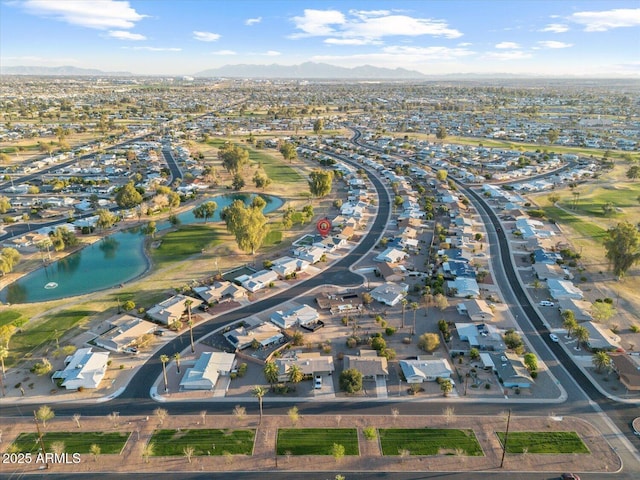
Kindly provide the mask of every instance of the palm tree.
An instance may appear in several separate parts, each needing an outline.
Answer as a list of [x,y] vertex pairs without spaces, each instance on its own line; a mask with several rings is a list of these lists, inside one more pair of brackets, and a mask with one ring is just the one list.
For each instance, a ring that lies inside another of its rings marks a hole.
[[270,361],[265,364],[264,370],[264,374],[266,379],[272,387],[278,380],[278,372],[279,374],[277,363]]
[[570,310],[566,310],[562,312],[563,322],[563,326],[567,331],[567,337],[570,338],[572,332],[577,328],[578,324],[575,318],[574,312]]
[[581,326],[577,326],[574,330],[574,333],[577,339],[577,345],[576,349],[579,350],[580,348],[580,343],[584,344],[589,338],[589,332],[585,327],[580,325]]
[[4,378],[5,374],[5,366],[4,359],[8,357],[9,353],[8,347],[0,345],[0,359],[2,370],[2,374]]
[[187,306],[188,323],[190,330],[191,352],[195,353],[194,341],[193,336],[193,322],[191,316],[191,306],[193,302],[192,300],[186,300],[185,303],[186,308]]
[[258,398],[259,402],[260,418],[260,424],[261,424],[263,413],[263,398],[265,394],[266,396],[267,391],[264,387],[257,385],[253,387],[252,391],[252,395]]
[[163,371],[163,375],[165,387],[165,392],[169,391],[168,390],[168,383],[166,369],[166,365],[169,361],[169,357],[166,355],[162,355],[160,356],[160,360],[162,363]]
[[441,391],[442,391],[444,396],[446,397],[453,390],[453,386],[450,379],[444,379],[440,384]]
[[96,444],[92,444],[90,447],[90,452],[94,458],[94,460],[96,463],[99,455],[100,455],[101,451],[101,450],[100,446]]
[[595,367],[597,372],[601,372],[603,369],[607,371],[611,369],[612,360],[608,353],[604,351],[599,351],[594,354],[592,358],[592,362]]
[[415,333],[416,325],[416,319],[417,311],[419,307],[419,304],[416,302],[411,302],[410,307],[413,311],[413,325],[411,334],[413,335]]
[[401,301],[402,307],[402,323],[401,327],[404,328],[405,326],[405,315],[406,305],[409,303],[407,299],[405,298],[404,297]]
[[174,359],[176,362],[177,372],[179,375],[180,371],[180,361],[181,357],[179,352],[178,354],[177,351],[174,355]]
[[288,380],[292,383],[296,384],[302,381],[304,375],[300,367],[299,366],[294,364],[289,367],[288,376]]

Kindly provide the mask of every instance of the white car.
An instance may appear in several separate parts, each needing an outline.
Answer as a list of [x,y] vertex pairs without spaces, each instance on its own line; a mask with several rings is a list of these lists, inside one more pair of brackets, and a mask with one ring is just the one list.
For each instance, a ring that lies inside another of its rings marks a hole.
[[542,301],[540,301],[540,306],[547,307],[553,307],[554,305],[554,303],[550,301],[544,300]]
[[315,379],[314,388],[317,389],[321,389],[322,387],[322,377],[320,376],[316,376]]
[[559,339],[558,336],[552,333],[549,336],[552,341],[557,343],[558,341],[559,343]]

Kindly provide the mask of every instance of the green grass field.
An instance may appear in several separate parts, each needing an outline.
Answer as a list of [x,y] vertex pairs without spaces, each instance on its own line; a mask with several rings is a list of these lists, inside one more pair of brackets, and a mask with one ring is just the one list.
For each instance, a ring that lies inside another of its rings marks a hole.
[[[510,432],[508,436],[507,447],[507,453],[517,454],[526,451],[531,454],[566,454],[579,453],[586,454],[591,453],[576,432]],[[504,446],[504,432],[496,432],[500,441]]]
[[349,428],[333,428],[321,429],[278,429],[277,444],[277,455],[284,455],[289,453],[292,455],[331,455],[331,449],[334,443],[345,446],[345,455],[359,455],[357,430]]
[[[43,435],[43,439],[47,453],[51,451],[51,445],[55,442],[63,442],[65,446],[64,451],[68,453],[77,453],[86,454],[90,453],[90,448],[92,444],[97,444],[101,450],[101,454],[120,454],[129,437],[130,432],[115,432],[111,433],[72,431],[70,432],[48,432]],[[12,445],[13,448],[20,452],[25,452],[37,453],[40,447],[38,442],[36,433],[21,433]]]
[[278,230],[270,230],[267,234],[266,236],[263,244],[265,247],[272,246],[276,245],[282,242],[283,235],[282,231]]
[[163,430],[155,431],[150,440],[154,445],[154,456],[180,456],[184,454],[183,449],[188,446],[193,447],[195,456],[208,455],[223,455],[224,453],[250,455],[253,449],[255,430],[240,430],[198,429],[196,430]]
[[560,224],[565,224],[570,226],[578,232],[581,236],[593,238],[595,240],[601,243],[604,238],[607,234],[607,230],[594,223],[586,221],[575,215],[569,212],[554,206],[542,207],[548,219],[555,221]]
[[10,324],[16,320],[20,319],[23,315],[19,312],[14,310],[7,310],[0,312],[0,327],[5,325]]
[[178,230],[167,233],[161,238],[162,242],[159,248],[151,250],[151,254],[154,261],[160,266],[181,261],[195,254],[199,253],[204,249],[218,244],[220,241],[217,237],[216,224],[193,224],[179,227]]
[[405,449],[409,451],[411,455],[436,455],[443,452],[454,454],[456,449],[462,449],[466,456],[482,456],[483,452],[473,430],[447,429],[379,429],[379,436],[383,455],[398,455],[400,450]]

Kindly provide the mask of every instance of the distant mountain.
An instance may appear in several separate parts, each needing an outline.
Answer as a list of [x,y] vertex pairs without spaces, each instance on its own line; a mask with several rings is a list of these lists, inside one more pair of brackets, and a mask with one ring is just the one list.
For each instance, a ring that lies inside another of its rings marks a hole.
[[248,64],[228,65],[222,67],[201,71],[193,75],[197,77],[269,78],[308,79],[364,79],[375,80],[383,79],[392,80],[423,79],[428,78],[419,72],[400,68],[393,69],[376,67],[368,65],[351,68],[341,67],[323,63],[306,62],[298,65],[287,66],[278,64],[264,65],[252,65]]
[[96,69],[79,68],[72,66],[49,67],[39,66],[2,66],[0,69],[0,74],[5,75],[22,75],[45,76],[129,76],[133,75],[129,72],[107,72]]

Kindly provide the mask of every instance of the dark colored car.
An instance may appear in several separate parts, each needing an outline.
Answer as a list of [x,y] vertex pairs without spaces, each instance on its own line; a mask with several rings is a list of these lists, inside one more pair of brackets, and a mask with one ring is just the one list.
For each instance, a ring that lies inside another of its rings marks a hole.
[[578,475],[571,473],[563,473],[560,478],[562,479],[560,480],[580,480],[580,478]]

